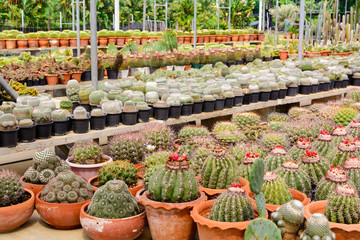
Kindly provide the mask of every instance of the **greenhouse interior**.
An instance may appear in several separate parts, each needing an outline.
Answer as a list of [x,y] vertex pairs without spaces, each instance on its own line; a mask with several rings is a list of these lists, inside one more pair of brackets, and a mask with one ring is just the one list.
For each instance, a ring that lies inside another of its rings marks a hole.
[[360,240],[360,0],[86,0],[52,0],[44,1],[0,0],[0,240],[7,240],[135,240]]

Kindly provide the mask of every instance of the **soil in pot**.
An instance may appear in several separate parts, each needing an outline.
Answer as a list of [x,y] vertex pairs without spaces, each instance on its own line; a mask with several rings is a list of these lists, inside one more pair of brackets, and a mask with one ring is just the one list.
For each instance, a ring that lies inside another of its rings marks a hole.
[[180,118],[181,114],[181,105],[177,106],[170,106],[169,111],[169,118]]
[[68,122],[70,121],[69,117],[67,120],[62,121],[58,121],[54,120],[53,122],[52,131],[52,135],[56,136],[60,136],[65,135],[68,133]]
[[109,127],[114,127],[118,126],[121,120],[121,113],[112,114],[108,113],[106,116],[106,126]]
[[53,120],[49,123],[37,123],[36,128],[36,138],[39,139],[47,139],[51,137],[52,129]]
[[243,104],[246,105],[250,104],[251,100],[251,97],[252,93],[245,93],[243,97]]
[[255,93],[252,93],[251,96],[251,103],[257,103],[259,100],[259,92]]
[[106,121],[106,114],[105,114],[101,116],[91,116],[90,121],[90,129],[93,130],[101,130],[105,129]]
[[265,102],[269,101],[270,97],[270,91],[266,92],[260,92],[259,95],[259,101],[264,102]]
[[298,86],[294,87],[289,86],[287,90],[286,96],[296,96],[298,94],[299,88]]
[[204,100],[202,110],[202,112],[213,112],[215,108],[215,100]]
[[87,118],[79,119],[72,117],[71,119],[74,133],[83,134],[83,133],[87,133],[89,130],[89,117]]
[[203,100],[196,102],[193,103],[193,109],[192,114],[200,114],[202,112],[203,104]]
[[225,106],[225,99],[216,99],[215,102],[214,110],[223,110]]
[[[128,187],[128,188],[132,195],[135,197],[137,192],[140,190],[144,188],[143,180],[139,178],[136,184],[137,185],[129,186]],[[101,186],[98,180],[98,175],[96,175],[88,180],[88,183],[92,186],[94,191],[97,191],[98,188],[101,187]]]
[[150,109],[146,109],[142,110],[138,110],[138,122],[149,122],[150,114]]
[[184,116],[190,116],[192,113],[193,103],[183,103],[181,107],[181,115]]
[[135,125],[137,123],[137,119],[138,111],[133,111],[135,112],[122,112],[122,123],[125,125]]
[[226,96],[225,101],[224,107],[227,108],[232,108],[234,105],[234,101],[235,97],[227,97]]
[[153,106],[153,115],[155,119],[160,120],[164,120],[164,121],[168,119],[169,115],[169,107],[157,107]]
[[18,135],[18,141],[21,142],[31,142],[35,141],[36,137],[36,122],[34,125],[30,126],[19,126]]

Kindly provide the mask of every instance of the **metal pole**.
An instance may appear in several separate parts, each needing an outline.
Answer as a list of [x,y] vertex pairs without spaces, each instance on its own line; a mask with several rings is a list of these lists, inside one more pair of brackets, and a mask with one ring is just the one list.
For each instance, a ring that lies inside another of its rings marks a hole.
[[60,31],[62,31],[62,13],[60,12],[59,11],[60,15]]
[[260,1],[264,1],[263,6],[263,14],[262,18],[263,22],[262,25],[264,31],[265,29],[265,22],[266,12],[265,14],[266,10],[266,0],[262,0]]
[[83,31],[86,31],[86,13],[85,0],[82,1],[83,7]]
[[194,49],[196,49],[197,35],[197,0],[194,0],[194,22],[193,20],[194,26],[193,30],[194,32]]
[[312,28],[312,16],[313,4],[313,0],[311,0],[310,9],[310,25]]
[[165,3],[165,29],[169,28],[168,27],[168,0],[166,0]]
[[71,2],[72,8],[72,31],[75,31],[75,14],[74,1],[72,0],[72,4]]
[[146,6],[147,2],[148,1],[144,0],[143,5],[143,31],[147,30],[146,29]]
[[154,32],[157,32],[157,23],[156,20],[157,22],[156,15],[156,7],[157,9],[156,2],[158,0],[154,0]]
[[119,30],[119,0],[115,0],[115,13],[114,30],[117,31]]
[[229,17],[228,22],[228,30],[230,30],[231,26],[231,1],[233,0],[229,0],[229,10],[228,19]]
[[278,12],[279,0],[276,0],[276,12],[275,27],[275,44],[274,42],[275,46],[275,50],[277,46],[278,36]]
[[303,44],[304,28],[305,10],[305,0],[300,0],[300,20],[299,25],[300,23],[299,30],[299,37],[298,54],[298,60],[301,61],[302,61],[303,55]]
[[259,2],[259,21],[258,19],[259,23],[258,26],[258,30],[261,31],[262,25],[262,5],[263,1],[261,0]]
[[95,89],[98,89],[98,68],[97,47],[97,9],[96,0],[90,0],[90,20],[91,40],[91,74],[92,84]]
[[220,14],[219,9],[220,5],[219,7],[219,1],[218,0],[216,1],[217,9],[217,30],[219,30],[219,16]]
[[77,38],[77,57],[79,57],[81,53],[80,52],[80,11],[79,0],[76,0],[76,22]]
[[16,100],[19,96],[17,92],[7,83],[1,75],[0,76],[0,86],[13,98],[16,102]]
[[22,26],[22,30],[24,33],[24,26],[25,28],[24,23],[24,12],[25,11],[21,10],[21,14]]

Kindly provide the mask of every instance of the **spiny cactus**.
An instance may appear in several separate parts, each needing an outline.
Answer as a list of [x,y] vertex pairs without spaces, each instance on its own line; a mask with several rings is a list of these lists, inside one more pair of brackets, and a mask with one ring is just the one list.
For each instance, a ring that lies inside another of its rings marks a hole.
[[174,146],[174,134],[171,128],[168,126],[164,124],[152,124],[150,125],[149,125],[142,131],[145,137],[145,138],[149,140],[149,144],[155,146],[155,150],[172,150]]
[[184,142],[188,139],[193,136],[209,136],[210,134],[210,133],[207,129],[207,128],[202,126],[198,127],[196,126],[190,125],[182,128],[179,132],[178,136],[180,140],[180,142]]
[[350,139],[346,139],[341,142],[333,150],[329,152],[327,157],[331,164],[335,166],[342,166],[346,160],[352,156],[357,157],[359,156],[358,151],[354,141],[348,140]]
[[320,179],[324,177],[327,171],[330,167],[330,163],[325,159],[320,157],[317,152],[313,152],[308,150],[307,149],[302,157],[299,165],[300,169],[304,170],[310,178],[312,183],[316,185],[320,180]]
[[238,130],[233,131],[229,130],[220,130],[215,133],[214,132],[215,137],[219,142],[220,143],[224,145],[233,145],[238,143],[242,141],[246,141],[246,137],[243,133]]
[[47,108],[37,108],[33,110],[33,117],[36,123],[41,123],[39,124],[47,123],[51,122],[51,110]]
[[317,138],[313,143],[313,148],[323,157],[327,156],[327,155],[333,148],[332,137],[329,132],[325,131],[322,130],[318,137]]
[[136,167],[132,163],[125,161],[117,161],[115,162],[111,162],[103,166],[99,169],[98,180],[101,186],[105,184],[107,182],[111,180],[121,180],[125,182],[129,187],[136,185],[138,179],[137,172],[138,171]]
[[51,116],[52,120],[57,121],[63,121],[67,120],[68,116],[68,111],[63,109],[59,109],[54,111],[51,113]]
[[251,112],[246,112],[242,113],[239,113],[234,116],[232,120],[240,129],[248,125],[251,125],[260,123],[261,118],[260,117],[258,114]]
[[266,203],[270,204],[281,205],[292,200],[292,195],[285,181],[279,176],[278,176],[275,172],[269,171],[264,174],[264,184],[263,184],[261,192],[263,193],[265,197]]
[[72,150],[74,158],[74,161],[79,164],[96,164],[101,162],[102,158],[102,150],[100,146],[90,141],[88,142],[84,142],[76,143],[73,148]]
[[356,120],[353,120],[349,125],[349,133],[352,137],[356,138],[360,138],[360,121]]
[[311,111],[305,108],[299,107],[294,107],[289,110],[288,114],[291,118],[292,119],[294,120],[301,119],[304,115],[311,114]]
[[69,80],[66,86],[66,94],[70,101],[79,101],[80,99],[79,95],[80,85],[77,80]]
[[340,126],[335,126],[333,131],[332,132],[332,141],[334,145],[335,146],[336,146],[341,142],[347,139],[352,139],[351,135],[349,135],[347,131],[344,127]]
[[272,112],[274,113],[270,113],[267,118],[267,122],[274,122],[272,121],[281,122],[287,122],[291,120],[289,115],[276,112]]
[[144,185],[145,189],[148,189],[148,186],[150,178],[152,175],[153,174],[158,172],[163,166],[164,165],[155,165],[153,166],[152,166],[148,168],[146,168],[146,171],[143,178],[144,180]]
[[270,152],[267,157],[264,158],[265,170],[266,171],[272,171],[276,169],[282,165],[287,159],[288,158],[287,153],[283,146],[275,146]]
[[346,172],[349,179],[354,185],[354,186],[359,194],[360,192],[360,161],[359,159],[352,156],[346,160],[343,166],[343,167]]
[[346,97],[349,98],[350,98],[358,102],[360,102],[360,92],[359,90],[355,90],[350,92],[349,92]]
[[270,239],[275,240],[280,240],[282,239],[280,230],[278,228],[275,223],[267,219],[263,218],[257,218],[250,222],[250,223],[247,227],[245,232],[244,239],[247,240]]
[[157,201],[174,203],[179,202],[181,203],[184,202],[192,201],[198,198],[199,194],[198,189],[198,183],[193,172],[189,167],[189,162],[186,156],[172,154],[168,159],[165,166],[161,166],[156,173],[151,175],[148,184],[148,190],[150,194],[150,199]]
[[218,122],[214,125],[213,129],[213,133],[216,134],[222,131],[226,131],[233,132],[237,131],[240,129],[236,126],[237,125],[231,122],[221,121],[223,122]]
[[14,115],[10,113],[5,113],[0,116],[0,130],[8,130],[15,129],[16,127],[17,121]]
[[325,215],[324,215],[320,213],[316,213],[311,215],[311,217],[307,220],[306,227],[304,231],[300,236],[300,239],[302,240],[319,239],[323,239],[333,240],[337,239],[335,233],[331,232],[330,229],[329,222]]
[[328,199],[326,206],[325,214],[329,221],[336,223],[351,224],[358,224],[360,220],[360,200],[358,195],[355,189],[348,185],[339,185],[335,190],[335,191],[331,193]]
[[285,148],[288,147],[288,141],[285,135],[281,133],[272,132],[274,133],[272,133],[264,134],[261,140],[262,145],[268,149],[271,149],[276,146],[284,146]]
[[196,148],[190,156],[190,168],[194,171],[196,175],[200,174],[201,170],[203,167],[204,162],[212,153],[212,148],[201,146],[197,148]]
[[20,177],[16,172],[9,170],[4,169],[0,170],[0,207],[5,207],[13,205],[15,205],[24,201],[25,193],[25,192],[22,185],[20,181]]
[[214,189],[225,189],[230,187],[231,183],[238,182],[238,172],[237,165],[235,159],[231,155],[226,153],[225,149],[220,147],[213,150],[213,154],[208,157],[205,161],[201,171],[201,175],[200,184],[204,187]]
[[289,154],[290,158],[297,161],[300,160],[306,150],[310,150],[312,146],[312,144],[309,139],[304,139],[300,138],[292,148],[288,151],[288,156]]
[[267,154],[267,149],[255,143],[254,144],[246,143],[239,143],[241,144],[237,144],[235,147],[234,146],[230,152],[235,158],[239,166],[242,162],[242,161],[248,152],[259,154],[259,158],[265,158]]
[[242,128],[240,132],[244,133],[247,139],[247,141],[257,141],[261,139],[263,135],[269,132],[269,128],[268,125],[264,124],[256,124],[252,125],[248,125]]
[[232,184],[230,188],[225,192],[218,196],[211,210],[210,217],[211,220],[223,222],[241,222],[251,220],[254,218],[253,209],[252,205],[247,195],[244,191],[239,184]]
[[93,190],[91,186],[81,177],[74,174],[71,170],[67,170],[60,173],[54,178],[51,179],[41,192],[40,199],[43,201],[51,203],[73,203],[82,202],[90,199],[93,195]]
[[159,152],[155,152],[145,157],[144,166],[148,168],[154,166],[160,165],[164,165],[166,162],[166,161],[171,154],[171,152],[169,151],[157,151]]
[[336,113],[334,117],[334,121],[337,125],[345,127],[359,114],[359,111],[353,108],[348,107],[340,109],[337,113]]
[[320,116],[326,119],[328,119],[333,120],[335,115],[341,108],[341,107],[333,105],[329,105],[324,107],[319,110]]
[[250,179],[250,175],[252,167],[255,161],[255,160],[259,158],[259,154],[255,153],[248,152],[244,158],[239,166],[239,173],[241,177],[246,179],[248,180]]
[[300,169],[298,164],[297,163],[297,162],[291,160],[287,160],[287,161],[283,163],[281,167],[275,170],[276,173],[281,177],[282,177],[288,186],[288,187],[299,191],[306,194],[307,195],[309,195],[311,190],[311,183],[310,178],[306,172],[302,169]]

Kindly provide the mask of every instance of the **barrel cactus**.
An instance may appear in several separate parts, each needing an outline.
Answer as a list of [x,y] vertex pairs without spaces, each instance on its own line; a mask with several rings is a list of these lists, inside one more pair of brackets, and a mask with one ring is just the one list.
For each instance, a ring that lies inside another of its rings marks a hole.
[[195,200],[199,197],[198,183],[193,172],[189,167],[189,162],[186,156],[177,155],[173,154],[168,159],[165,165],[158,169],[157,173],[151,175],[148,184],[148,190],[150,194],[150,198],[155,201],[167,202],[172,203],[178,203],[187,202]]
[[22,185],[20,181],[20,177],[16,172],[9,170],[3,169],[1,170],[0,171],[0,207],[5,207],[15,205],[24,201],[25,193],[25,192]]
[[352,137],[356,138],[360,138],[360,121],[356,120],[354,120],[349,124],[350,130],[349,128],[349,133]]
[[285,181],[273,171],[269,171],[264,174],[264,182],[261,191],[264,194],[265,198],[267,204],[270,204],[281,205],[292,200],[293,198],[291,193]]
[[137,171],[138,171],[136,167],[132,163],[125,161],[114,161],[116,162],[111,162],[103,166],[99,169],[98,179],[99,183],[102,187],[105,183],[111,180],[120,180],[124,181],[127,185],[127,186],[132,187],[136,185],[138,180]]
[[300,160],[306,150],[310,150],[312,146],[312,144],[309,139],[304,139],[300,138],[292,148],[288,151],[288,156],[289,154],[290,158],[297,161]]
[[264,135],[263,136],[261,140],[262,145],[268,149],[271,149],[276,146],[284,146],[285,148],[288,147],[288,141],[285,135],[281,133],[273,132],[271,132]]
[[335,147],[336,146],[342,141],[347,139],[351,139],[352,137],[353,136],[349,135],[347,131],[344,127],[340,126],[335,126],[333,131],[331,135],[332,135],[333,141],[332,141]]
[[212,148],[203,146],[199,146],[201,147],[196,148],[190,156],[190,164],[191,170],[192,168],[196,175],[200,174],[201,170],[203,167],[204,162],[212,153]]
[[359,114],[358,110],[354,108],[348,107],[344,107],[346,108],[343,108],[338,111],[337,112],[334,117],[334,121],[337,125],[345,127]]
[[36,123],[40,123],[41,124],[46,123],[50,123],[51,121],[51,110],[47,108],[35,108],[33,111],[33,117]]
[[326,216],[320,213],[316,213],[311,215],[311,217],[307,220],[306,227],[302,234],[300,235],[300,239],[303,240],[321,239],[328,240],[333,240],[337,239],[335,233],[331,232],[330,229],[329,222]]
[[131,194],[125,182],[120,180],[111,180],[97,190],[92,198],[92,200],[88,207],[87,212],[91,216],[99,218],[112,219],[117,219],[131,217],[141,213],[136,200]]
[[230,188],[225,192],[218,196],[211,210],[210,217],[211,220],[223,222],[240,222],[252,220],[254,218],[253,209],[252,205],[247,195],[244,191],[239,184],[232,184]]
[[172,150],[174,146],[174,134],[171,128],[168,126],[164,124],[153,124],[149,125],[142,131],[146,139],[149,140],[149,144],[155,146],[155,150]]
[[318,152],[320,156],[325,157],[326,157],[330,150],[331,151],[333,148],[332,137],[329,132],[325,131],[322,130],[313,144],[313,148]]
[[102,155],[102,150],[100,146],[94,143],[88,142],[79,142],[81,143],[76,143],[73,148],[72,151],[74,158],[74,162],[78,164],[96,164],[101,162],[103,154]]
[[232,120],[239,128],[242,128],[248,125],[251,125],[260,123],[260,119],[261,120],[259,115],[255,113],[251,112],[245,112],[243,113],[239,113],[234,116]]
[[327,171],[330,167],[330,166],[329,162],[325,159],[320,157],[318,153],[307,150],[306,150],[303,156],[302,155],[301,161],[299,164],[300,169],[304,170],[310,178],[313,185],[316,185],[320,180],[320,179],[324,177]]
[[248,152],[252,152],[258,154],[259,154],[259,158],[265,158],[267,154],[267,149],[258,144],[254,143],[253,144],[247,143],[239,143],[232,148],[230,152],[235,158],[239,166]]
[[357,157],[358,157],[358,151],[354,141],[348,140],[350,139],[346,139],[344,140],[338,144],[338,146],[328,153],[328,160],[335,166],[342,166],[346,160],[352,156]]
[[360,193],[360,161],[359,159],[352,156],[346,160],[343,166],[343,167],[346,172],[349,179],[354,185],[358,193]]
[[51,203],[74,203],[86,201],[92,198],[93,194],[93,190],[91,186],[81,177],[74,174],[71,170],[67,170],[58,174],[55,178],[51,179],[41,192],[40,199],[43,201]]
[[250,152],[248,152],[244,158],[239,166],[239,174],[241,177],[246,179],[249,180],[252,167],[255,161],[255,160],[259,158],[259,154]]
[[149,168],[153,166],[162,165],[164,165],[169,157],[172,153],[169,151],[160,151],[152,153],[151,154],[146,156],[145,158],[144,165],[145,167]]
[[283,163],[281,167],[275,170],[276,173],[281,177],[282,177],[288,186],[288,187],[299,191],[306,194],[307,195],[309,195],[311,190],[311,182],[310,178],[306,172],[302,169],[301,170],[299,166],[296,161],[288,160],[287,161]]
[[265,170],[266,171],[272,171],[278,168],[279,167],[288,159],[286,150],[285,150],[283,146],[275,146],[268,155],[268,156],[264,158]]
[[191,125],[190,125],[182,128],[179,132],[178,136],[180,140],[180,142],[184,142],[188,139],[193,136],[209,136],[210,134],[206,127],[201,126],[199,127]]

